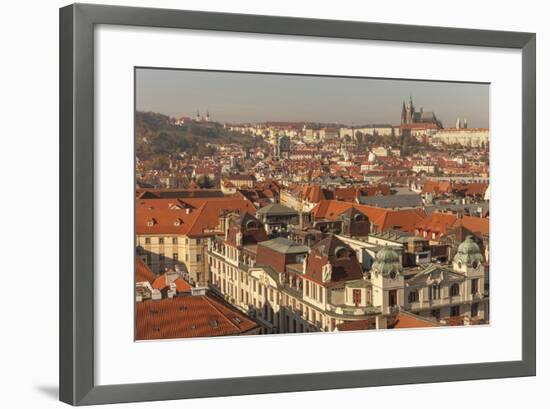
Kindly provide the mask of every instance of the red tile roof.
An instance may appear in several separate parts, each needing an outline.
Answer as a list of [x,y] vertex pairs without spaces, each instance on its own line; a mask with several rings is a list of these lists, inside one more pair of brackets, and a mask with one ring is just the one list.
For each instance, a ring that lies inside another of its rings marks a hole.
[[430,181],[426,181],[423,187],[422,192],[423,193],[436,193],[434,194],[450,193],[451,191],[451,183],[449,182]]
[[[331,235],[315,244],[307,258],[307,263],[305,273],[305,277],[319,284],[329,286],[341,282],[353,280],[358,280],[363,278],[362,269],[354,251],[346,244],[336,237]],[[323,283],[322,274],[323,267],[327,264],[331,264],[331,276],[329,281]]]
[[408,313],[404,313],[400,312],[397,316],[395,321],[388,327],[391,328],[398,329],[411,328],[432,327],[436,327],[437,325],[436,323],[432,322],[425,318]]
[[147,265],[145,264],[141,258],[136,256],[135,267],[135,282],[147,282],[151,283],[154,281],[155,277],[153,273]]
[[367,330],[376,329],[376,324],[375,319],[363,319],[365,320],[350,321],[346,321],[336,326],[339,331],[352,331]]
[[246,211],[254,215],[256,210],[253,204],[243,196],[239,195],[226,197],[182,199],[137,199],[136,204],[136,234],[157,234],[197,236],[203,236],[215,234],[219,223],[219,216],[225,211],[235,211],[241,213]]
[[462,226],[474,233],[489,236],[489,218],[485,218],[470,216],[464,216],[459,219],[454,223],[453,227],[457,227]]
[[192,286],[180,277],[176,273],[172,272],[170,273],[165,273],[159,276],[153,281],[152,286],[153,288],[161,290],[169,288],[171,283],[175,283],[177,292],[180,293],[187,292],[191,292]]
[[416,224],[416,229],[429,232],[433,232],[442,234],[446,234],[454,225],[458,218],[456,215],[447,213],[434,212],[421,221]]
[[416,224],[422,220],[426,215],[421,208],[413,209],[393,210],[333,200],[323,200],[314,207],[311,212],[315,219],[319,219],[336,220],[340,215],[351,207],[355,208],[365,214],[374,225],[377,231],[383,231],[391,229],[396,229],[408,232],[413,232]]
[[257,328],[257,324],[245,315],[229,306],[214,296],[208,294],[204,296],[183,296],[158,300],[150,300],[136,303],[136,340],[143,340],[200,337],[212,337],[244,334]]

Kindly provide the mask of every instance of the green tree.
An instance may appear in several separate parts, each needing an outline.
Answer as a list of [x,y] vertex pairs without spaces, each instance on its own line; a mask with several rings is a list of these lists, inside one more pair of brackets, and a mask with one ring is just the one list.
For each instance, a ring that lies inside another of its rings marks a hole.
[[205,176],[201,176],[197,181],[197,183],[201,189],[208,189],[214,187],[214,184],[210,177],[207,175],[203,175]]

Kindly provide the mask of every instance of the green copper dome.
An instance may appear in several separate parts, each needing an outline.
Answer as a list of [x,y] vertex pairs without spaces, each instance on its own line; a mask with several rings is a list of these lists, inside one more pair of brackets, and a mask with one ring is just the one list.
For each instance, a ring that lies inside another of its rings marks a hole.
[[477,243],[473,239],[469,234],[463,242],[459,245],[458,250],[453,260],[457,262],[465,263],[466,265],[471,266],[475,263],[483,263],[483,256]]
[[400,257],[398,253],[395,250],[388,246],[381,248],[377,253],[375,257],[375,261],[372,266],[372,270],[376,273],[379,273],[385,276],[387,276],[393,273],[397,274],[401,272],[402,268]]

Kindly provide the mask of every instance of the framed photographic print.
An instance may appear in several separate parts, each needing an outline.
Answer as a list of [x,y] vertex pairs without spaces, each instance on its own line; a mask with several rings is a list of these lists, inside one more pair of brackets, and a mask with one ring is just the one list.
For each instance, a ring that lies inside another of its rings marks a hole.
[[[78,405],[524,376],[535,375],[535,34],[525,33],[78,4],[60,9],[60,400]],[[143,364],[145,358],[163,356],[162,372]]]

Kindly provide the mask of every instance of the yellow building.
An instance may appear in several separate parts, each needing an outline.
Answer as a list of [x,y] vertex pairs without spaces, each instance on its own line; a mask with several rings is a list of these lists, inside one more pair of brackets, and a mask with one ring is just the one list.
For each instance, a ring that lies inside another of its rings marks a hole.
[[209,271],[206,254],[209,239],[217,235],[222,234],[224,230],[222,214],[235,212],[240,213],[245,211],[255,215],[255,208],[250,201],[242,197],[216,198],[209,198],[175,199],[171,198],[155,199],[138,199],[136,203],[136,252],[155,274],[160,274],[169,268],[188,274],[190,280],[204,286],[209,282]]

